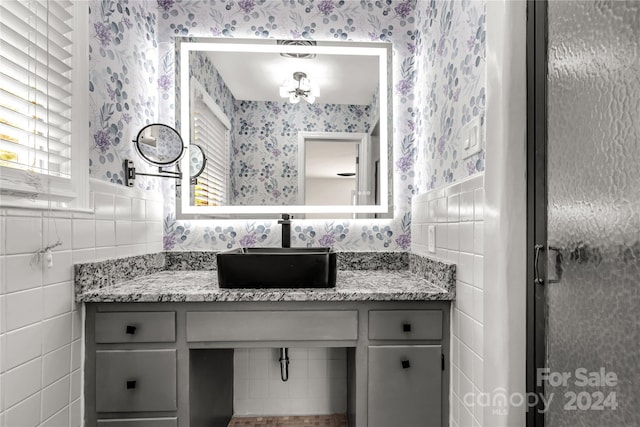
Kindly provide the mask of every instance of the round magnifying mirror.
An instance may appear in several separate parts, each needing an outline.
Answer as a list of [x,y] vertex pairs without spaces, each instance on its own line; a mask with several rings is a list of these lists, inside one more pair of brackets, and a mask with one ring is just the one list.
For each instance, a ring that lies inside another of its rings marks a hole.
[[203,150],[199,145],[191,144],[188,149],[189,149],[190,171],[190,178],[194,179],[201,175],[205,168],[207,160]]
[[181,136],[174,128],[163,124],[155,123],[146,126],[140,130],[134,142],[136,150],[142,158],[151,164],[161,167],[175,164],[183,156],[185,149]]

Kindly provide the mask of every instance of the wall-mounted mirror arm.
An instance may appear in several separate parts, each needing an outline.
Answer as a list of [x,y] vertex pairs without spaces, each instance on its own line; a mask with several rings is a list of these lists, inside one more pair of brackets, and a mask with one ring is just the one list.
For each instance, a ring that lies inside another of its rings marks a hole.
[[158,174],[154,174],[137,172],[132,160],[125,159],[124,162],[125,182],[125,186],[129,187],[133,187],[133,182],[138,175],[145,176],[150,176],[155,177],[176,179],[180,180],[182,177],[182,173],[180,170],[176,171],[172,171],[164,170],[162,166],[158,168]]

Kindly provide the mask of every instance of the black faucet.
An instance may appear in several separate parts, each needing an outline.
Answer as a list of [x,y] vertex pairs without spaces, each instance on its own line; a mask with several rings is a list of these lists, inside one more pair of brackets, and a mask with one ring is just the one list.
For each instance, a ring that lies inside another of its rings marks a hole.
[[282,224],[282,248],[290,248],[291,244],[291,216],[288,214],[282,214],[282,219],[278,220],[278,224]]

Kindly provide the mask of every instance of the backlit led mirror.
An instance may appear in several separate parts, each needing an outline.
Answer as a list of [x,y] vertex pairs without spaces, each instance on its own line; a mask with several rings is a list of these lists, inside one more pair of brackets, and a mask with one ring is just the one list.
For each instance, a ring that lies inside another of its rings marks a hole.
[[[366,218],[391,216],[390,126],[392,109],[389,102],[391,43],[377,43],[270,40],[204,39],[185,38],[177,40],[180,89],[177,93],[182,137],[188,146],[200,146],[207,161],[200,177],[190,184],[189,177],[183,177],[183,189],[189,188],[189,198],[183,191],[178,211],[184,214],[264,217],[285,212],[296,214],[296,218]],[[182,170],[191,170],[192,160],[190,155],[182,160]]]

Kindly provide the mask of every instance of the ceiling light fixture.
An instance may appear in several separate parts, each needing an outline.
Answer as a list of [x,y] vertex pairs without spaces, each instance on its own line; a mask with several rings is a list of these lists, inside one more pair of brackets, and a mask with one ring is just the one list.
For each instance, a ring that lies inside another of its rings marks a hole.
[[319,95],[319,89],[315,84],[314,86],[304,72],[294,72],[292,78],[287,78],[280,88],[280,96],[284,98],[289,98],[289,102],[294,103],[298,103],[303,97],[308,103],[313,104]]

